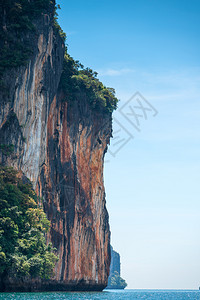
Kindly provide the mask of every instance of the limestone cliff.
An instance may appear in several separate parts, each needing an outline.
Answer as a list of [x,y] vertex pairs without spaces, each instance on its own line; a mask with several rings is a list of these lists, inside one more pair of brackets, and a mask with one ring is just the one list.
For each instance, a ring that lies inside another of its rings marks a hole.
[[51,231],[48,238],[52,241],[54,246],[58,249],[59,258],[59,262],[56,267],[56,280],[65,282],[70,285],[85,285],[90,289],[95,286],[95,289],[101,289],[106,286],[109,272],[110,254],[110,236],[108,220],[108,216],[105,204],[105,194],[103,182],[103,163],[104,155],[111,133],[111,119],[110,115],[105,116],[98,112],[94,113],[90,108],[86,99],[82,98],[74,101],[72,106],[67,101],[63,101],[62,93],[53,100],[51,107],[47,127],[47,150],[45,163],[42,167],[37,186],[38,193],[45,198],[44,207],[48,217],[52,224]]
[[[62,71],[64,55],[64,43],[53,25],[53,11],[42,12],[33,22],[37,31],[25,37],[31,39],[32,53],[26,65],[6,70],[3,75],[3,81],[7,89],[0,89],[0,163],[10,165],[19,170],[32,181],[38,195],[43,198],[44,209],[51,223],[51,229],[47,237],[47,242],[51,241],[56,248],[59,260],[55,268],[55,277],[49,282],[26,282],[25,284],[12,282],[8,282],[4,290],[20,290],[24,291],[39,290],[101,290],[106,287],[109,273],[110,257],[110,233],[105,198],[105,193],[103,179],[103,167],[104,157],[112,131],[112,117],[110,112],[105,113],[103,109],[93,109],[87,95],[81,92],[74,96],[73,101],[69,100],[64,91],[59,85],[60,78]],[[12,147],[14,151],[8,150]]]
[[107,289],[124,289],[127,285],[126,281],[120,277],[121,275],[121,268],[120,255],[118,252],[114,251],[113,247],[111,247],[111,257],[110,272],[108,280],[108,284]]
[[[28,33],[27,40],[31,39],[32,54],[28,64],[14,69],[6,70],[3,76],[3,82],[6,88],[6,93],[2,88],[0,94],[0,144],[14,145],[14,156],[9,160],[9,164],[23,171],[26,176],[32,181],[35,187],[37,181],[40,168],[45,159],[46,138],[47,130],[47,123],[50,106],[56,94],[61,74],[64,54],[64,44],[58,33],[55,33],[52,23],[52,12],[46,12],[33,21],[36,29],[33,34]],[[3,163],[9,159],[4,154],[1,159]]]
[[110,271],[110,277],[115,273],[113,272],[117,272],[120,276],[121,274],[121,269],[120,254],[113,249],[113,247],[111,247],[111,256]]

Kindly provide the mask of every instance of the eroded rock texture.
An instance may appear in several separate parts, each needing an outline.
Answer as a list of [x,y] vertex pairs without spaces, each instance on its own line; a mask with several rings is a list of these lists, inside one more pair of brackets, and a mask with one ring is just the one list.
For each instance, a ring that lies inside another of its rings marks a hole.
[[58,250],[59,257],[59,261],[56,267],[56,280],[65,282],[71,284],[82,284],[98,286],[100,289],[106,286],[109,273],[110,255],[110,236],[108,220],[108,216],[105,204],[105,194],[103,180],[103,164],[104,156],[111,133],[111,115],[91,110],[86,99],[80,96],[70,103],[63,101],[64,96],[61,92],[54,100],[51,105],[47,128],[47,150],[45,163],[42,168],[39,179],[37,189],[40,195],[43,195],[45,200],[44,207],[48,217],[51,221],[51,231],[48,238]]
[[32,38],[33,54],[27,67],[21,67],[4,74],[4,80],[9,86],[7,93],[0,92],[0,145],[14,145],[14,152],[10,156],[1,151],[0,156],[1,163],[13,166],[24,173],[33,183],[38,195],[42,196],[44,201],[44,208],[51,223],[51,229],[47,237],[48,242],[52,242],[57,249],[59,260],[55,269],[55,278],[50,282],[15,282],[11,281],[6,283],[5,290],[29,291],[34,290],[101,290],[106,287],[109,273],[110,257],[110,235],[103,180],[103,160],[111,134],[112,122],[110,113],[105,113],[100,110],[92,110],[84,94],[79,94],[73,100],[68,101],[62,91],[57,92],[61,74],[64,55],[64,45],[59,35],[55,33],[51,24],[52,15],[43,15],[36,23],[37,31]]
[[16,70],[8,70],[3,79],[8,87],[7,93],[0,92],[0,144],[14,145],[14,151],[15,155],[10,159],[4,155],[1,156],[1,162],[9,161],[9,164],[23,171],[26,176],[36,185],[40,167],[44,161],[45,155],[47,124],[48,116],[51,103],[56,94],[61,74],[64,52],[64,45],[59,35],[54,33],[51,23],[52,16],[44,15],[35,22],[35,26],[38,30],[32,37],[32,46],[33,54],[27,67],[21,67]]

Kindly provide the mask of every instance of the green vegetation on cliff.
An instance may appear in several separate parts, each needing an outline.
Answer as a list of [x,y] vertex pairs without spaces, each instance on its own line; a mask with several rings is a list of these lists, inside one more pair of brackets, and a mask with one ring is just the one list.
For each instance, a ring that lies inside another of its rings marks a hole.
[[124,289],[127,285],[126,281],[120,277],[119,273],[116,270],[113,275],[111,277],[108,283],[107,289]]
[[[42,13],[52,17],[51,22],[56,33],[65,41],[66,35],[58,23],[58,16],[57,11],[60,7],[55,4],[55,0],[5,0],[7,1],[0,0],[0,12],[1,16],[0,21],[0,46],[1,50],[0,55],[0,79],[5,71],[9,69],[21,66],[27,64],[31,56],[33,49],[33,41],[37,35],[36,27],[34,24],[37,19]],[[98,80],[96,72],[89,68],[85,68],[77,61],[75,61],[66,52],[64,60],[63,71],[61,79],[61,85],[68,98],[68,100],[73,99],[79,94],[85,94],[92,108],[102,108],[107,112],[111,112],[116,109],[118,100],[115,96],[115,91],[111,88],[107,88]],[[0,88],[6,91],[8,87],[4,86],[4,82],[0,80]]]
[[57,31],[64,40],[66,36],[59,25],[57,21],[57,7],[54,0],[0,0],[0,45],[1,49],[0,56],[0,78],[4,71],[10,68],[17,67],[22,65],[26,65],[32,53],[32,40],[36,31],[36,27],[33,22],[43,13],[52,14],[52,24],[54,27],[55,31]]
[[37,197],[30,183],[26,178],[27,183],[23,183],[18,174],[13,168],[4,167],[0,165],[0,278],[8,276],[14,278],[35,278],[50,279],[53,274],[53,269],[57,260],[57,258],[51,245],[52,244],[46,245],[45,235],[49,228],[50,224],[42,208],[38,203]]
[[102,108],[107,112],[111,112],[117,108],[118,99],[115,96],[115,89],[105,87],[102,82],[101,83],[97,77],[98,73],[89,68],[84,68],[84,66],[77,61],[76,61],[68,54],[66,49],[66,51],[64,60],[63,71],[61,78],[60,86],[66,94],[66,100],[71,100],[75,99],[79,95],[85,95],[89,101],[90,105],[95,109]]

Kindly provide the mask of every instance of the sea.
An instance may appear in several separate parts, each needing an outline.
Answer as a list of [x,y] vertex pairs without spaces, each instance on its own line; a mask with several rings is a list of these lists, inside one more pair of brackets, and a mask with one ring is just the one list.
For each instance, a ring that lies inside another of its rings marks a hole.
[[77,300],[81,299],[86,300],[133,300],[138,299],[147,300],[145,299],[152,300],[186,300],[188,299],[193,300],[200,299],[200,290],[135,290],[126,289],[124,290],[108,290],[101,292],[69,292],[35,293],[0,293],[0,300],[14,300],[12,299],[21,300]]

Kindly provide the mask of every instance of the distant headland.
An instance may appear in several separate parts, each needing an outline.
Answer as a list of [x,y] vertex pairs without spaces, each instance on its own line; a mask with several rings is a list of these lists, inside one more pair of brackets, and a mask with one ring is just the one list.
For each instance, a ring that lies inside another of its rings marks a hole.
[[107,285],[106,289],[124,289],[127,285],[126,281],[120,277],[121,273],[121,267],[120,258],[120,254],[113,250],[113,248],[111,245],[111,257],[110,274],[108,280],[108,287]]

